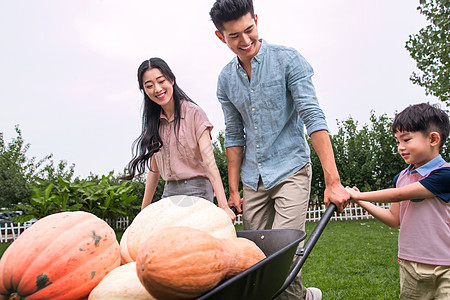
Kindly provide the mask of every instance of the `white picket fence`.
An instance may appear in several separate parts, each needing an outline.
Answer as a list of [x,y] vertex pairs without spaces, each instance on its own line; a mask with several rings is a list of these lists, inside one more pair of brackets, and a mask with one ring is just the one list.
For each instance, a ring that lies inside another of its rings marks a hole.
[[[345,220],[368,219],[373,219],[373,216],[357,204],[350,203],[344,210],[341,214],[335,212],[331,218],[331,220]],[[325,205],[321,205],[320,207],[314,206],[308,209],[306,217],[306,221],[312,222],[316,222],[320,220],[325,210]],[[236,216],[235,224],[240,225],[242,224],[242,215],[240,214]],[[389,203],[375,203],[378,207],[389,208]]]
[[[367,219],[373,219],[374,217],[364,209],[360,206],[354,203],[350,203],[344,210],[341,214],[335,212],[330,220],[346,220]],[[325,205],[323,205],[319,208],[315,207],[310,208],[307,213],[307,221],[311,221],[314,222],[319,221],[325,210]],[[388,209],[391,205],[388,203],[373,203],[377,206]]]
[[125,230],[129,225],[130,221],[128,216],[124,217],[123,217],[113,220],[114,221],[106,220],[106,221],[113,229],[118,230]]
[[0,226],[0,243],[12,242],[13,241],[17,239],[21,233],[31,226],[31,224],[27,223],[20,223],[16,224],[10,223],[6,223],[2,226]]
[[[22,223],[15,224],[11,223],[7,223],[0,227],[0,243],[5,243],[15,241],[19,236],[22,233],[32,224],[26,223],[20,224]],[[120,218],[112,221],[106,220],[109,225],[116,230],[125,230],[128,226],[130,222],[128,215],[127,217]]]
[[[374,218],[369,213],[359,206],[351,202],[344,210],[341,214],[334,213],[331,220],[345,220],[368,219]],[[1,227],[0,228],[0,243],[11,242],[15,240],[21,233],[31,225],[26,223],[22,224],[8,224],[8,223]],[[306,221],[314,222],[319,221],[325,210],[325,206],[323,205],[319,207],[315,206],[309,208],[307,212]],[[111,221],[107,220],[107,223],[116,230],[124,230],[130,225],[130,220],[128,216]],[[242,222],[242,215],[238,214],[234,223],[241,226]],[[377,204],[375,205],[385,208],[389,208],[389,203],[381,204]]]

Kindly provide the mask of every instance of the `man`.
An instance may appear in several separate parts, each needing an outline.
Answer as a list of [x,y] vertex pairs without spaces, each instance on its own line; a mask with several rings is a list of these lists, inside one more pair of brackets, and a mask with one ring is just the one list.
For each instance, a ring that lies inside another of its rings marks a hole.
[[[333,201],[341,212],[349,198],[349,194],[341,184],[335,161],[324,114],[319,106],[311,79],[313,72],[308,62],[294,49],[269,44],[259,39],[257,27],[257,16],[254,12],[252,0],[217,0],[210,11],[211,18],[217,29],[216,36],[238,56],[223,68],[218,81],[217,95],[223,110],[225,122],[225,142],[229,176],[230,197],[228,203],[237,208],[239,212],[243,211],[244,230],[278,229],[295,229],[304,230],[306,213],[310,195],[311,173],[310,150],[305,139],[304,130],[305,126],[320,160],[324,173],[326,186],[324,200],[327,205]],[[292,284],[278,299],[321,299],[321,290],[314,288],[305,289],[299,275],[296,284]],[[242,209],[238,187],[240,175],[244,186]]]

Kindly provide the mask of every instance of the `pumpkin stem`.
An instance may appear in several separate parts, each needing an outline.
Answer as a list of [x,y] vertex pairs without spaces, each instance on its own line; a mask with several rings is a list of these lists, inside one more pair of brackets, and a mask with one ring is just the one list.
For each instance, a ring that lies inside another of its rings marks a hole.
[[10,295],[9,300],[20,300],[22,299],[20,295],[16,292],[15,292],[11,294]]

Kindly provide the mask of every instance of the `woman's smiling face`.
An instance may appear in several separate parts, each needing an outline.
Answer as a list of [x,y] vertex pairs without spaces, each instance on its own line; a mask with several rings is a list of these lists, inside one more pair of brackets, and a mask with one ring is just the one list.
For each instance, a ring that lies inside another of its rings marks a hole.
[[167,79],[158,68],[154,68],[146,70],[142,77],[143,87],[144,91],[152,101],[161,106],[165,111],[169,106],[173,106],[173,82]]

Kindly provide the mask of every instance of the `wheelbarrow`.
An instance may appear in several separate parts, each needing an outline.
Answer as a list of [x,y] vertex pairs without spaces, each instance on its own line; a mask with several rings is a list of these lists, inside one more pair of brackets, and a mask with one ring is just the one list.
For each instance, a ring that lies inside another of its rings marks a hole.
[[[314,229],[305,244],[303,248],[298,248],[299,243],[306,238],[306,233],[300,230],[286,229],[262,230],[251,230],[237,231],[237,236],[249,239],[256,243],[266,255],[266,258],[239,274],[221,283],[213,289],[196,299],[199,300],[265,300],[274,299],[289,286],[297,275],[320,236],[329,220],[336,209],[336,205],[331,203]],[[293,262],[294,254],[296,257]]]

